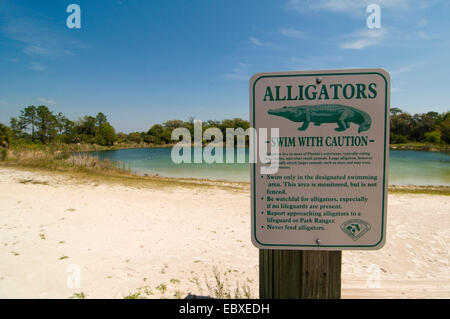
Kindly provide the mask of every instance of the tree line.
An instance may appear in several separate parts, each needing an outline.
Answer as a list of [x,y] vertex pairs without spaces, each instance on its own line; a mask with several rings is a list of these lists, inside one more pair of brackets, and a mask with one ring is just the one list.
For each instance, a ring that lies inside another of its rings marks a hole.
[[442,113],[434,112],[421,113],[412,115],[397,108],[391,108],[390,113],[390,142],[394,144],[398,144],[410,142],[421,142],[435,144],[450,144],[450,112],[446,112]]
[[[123,142],[144,143],[161,145],[162,144],[170,144],[176,142],[171,139],[172,131],[177,128],[185,128],[189,130],[191,137],[193,143],[194,135],[194,119],[190,118],[188,121],[176,120],[169,120],[161,124],[154,124],[147,132],[133,132],[128,134],[122,133],[118,133],[118,141]],[[225,138],[226,135],[226,129],[231,128],[235,129],[240,128],[244,130],[248,129],[250,125],[249,121],[238,118],[234,118],[232,119],[227,119],[220,121],[214,120],[210,120],[202,122],[202,133],[209,128],[219,128]]]
[[[169,120],[161,124],[155,124],[145,132],[118,133],[108,121],[107,116],[101,112],[94,116],[85,115],[74,122],[61,113],[54,113],[46,105],[36,106],[31,105],[21,110],[19,116],[11,118],[9,127],[0,123],[0,148],[5,149],[12,143],[16,141],[45,144],[56,143],[65,143],[70,144],[75,143],[96,144],[104,146],[111,146],[116,143],[131,144],[146,144],[161,145],[173,143],[171,135],[173,129],[182,127],[189,130],[193,139],[194,133],[194,121],[192,117],[188,121],[176,120]],[[421,142],[435,144],[450,144],[450,112],[439,113],[435,112],[421,113],[412,115],[397,108],[391,108],[390,121],[390,143]],[[210,120],[203,122],[203,131],[211,127],[219,128],[225,137],[226,128],[241,128],[245,130],[250,127],[249,121],[239,118],[221,120]]]
[[19,116],[11,118],[10,123],[10,128],[13,140],[44,144],[57,143],[88,143],[102,145],[106,146],[113,145],[117,138],[116,134],[114,129],[108,121],[106,115],[101,112],[94,116],[84,116],[77,121],[73,121],[69,119],[60,112],[56,114],[45,105],[37,106],[30,105],[21,110]]
[[[4,149],[13,142],[39,143],[44,144],[59,143],[74,144],[78,143],[91,144],[97,144],[103,146],[111,146],[117,143],[127,144],[148,144],[161,145],[175,143],[171,139],[172,130],[178,128],[187,128],[190,132],[193,139],[194,134],[194,119],[190,118],[188,121],[176,120],[169,120],[161,124],[155,124],[150,127],[148,131],[138,132],[132,132],[128,134],[122,132],[116,133],[116,131],[108,121],[107,116],[101,112],[94,116],[87,115],[75,121],[71,120],[61,113],[54,113],[46,105],[36,106],[31,105],[21,110],[19,116],[11,118],[9,127],[0,123],[0,133],[2,137],[0,142]],[[210,127],[220,128],[225,137],[226,128],[242,128],[245,130],[250,127],[249,121],[238,118],[219,121],[211,120],[202,123],[203,132]]]

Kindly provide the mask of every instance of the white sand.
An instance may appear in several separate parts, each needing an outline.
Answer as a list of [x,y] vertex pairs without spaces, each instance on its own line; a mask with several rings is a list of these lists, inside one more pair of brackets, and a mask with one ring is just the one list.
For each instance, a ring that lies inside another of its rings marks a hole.
[[[253,297],[258,297],[258,250],[250,243],[250,209],[249,190],[237,191],[215,187],[176,187],[161,189],[137,188],[101,183],[81,184],[62,175],[57,175],[0,168],[0,298],[67,298],[82,291],[89,298],[122,298],[136,292],[151,298],[184,298],[187,294],[210,295],[206,282],[214,286],[213,266],[216,266],[227,286],[233,290],[237,283],[249,285]],[[450,298],[450,196],[408,195],[389,195],[387,245],[380,251],[355,251],[343,253],[343,298]],[[67,281],[73,284],[77,268],[80,272],[80,287],[68,287]]]

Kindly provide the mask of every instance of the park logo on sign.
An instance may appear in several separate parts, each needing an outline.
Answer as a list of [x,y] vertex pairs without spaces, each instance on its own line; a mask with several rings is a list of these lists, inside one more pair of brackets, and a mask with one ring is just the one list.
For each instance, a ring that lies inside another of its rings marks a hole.
[[351,220],[344,222],[341,226],[342,231],[343,231],[355,241],[356,241],[369,231],[371,227],[369,223],[360,219],[351,219]]

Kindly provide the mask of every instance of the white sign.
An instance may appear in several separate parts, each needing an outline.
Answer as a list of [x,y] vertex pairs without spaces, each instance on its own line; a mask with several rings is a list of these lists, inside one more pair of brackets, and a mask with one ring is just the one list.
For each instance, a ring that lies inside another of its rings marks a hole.
[[263,249],[336,250],[356,249],[365,250],[381,248],[385,244],[388,176],[390,77],[384,69],[359,69],[352,70],[315,71],[260,73],[253,76],[250,81],[250,124],[257,130],[264,128],[279,128],[279,136],[267,136],[267,152],[278,149],[277,154],[271,153],[272,160],[277,157],[278,171],[273,174],[263,174],[264,163],[251,164],[252,241],[256,247]]

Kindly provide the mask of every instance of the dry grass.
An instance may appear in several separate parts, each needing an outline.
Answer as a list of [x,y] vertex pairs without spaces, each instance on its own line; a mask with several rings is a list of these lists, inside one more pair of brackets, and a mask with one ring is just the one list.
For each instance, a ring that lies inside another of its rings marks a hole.
[[389,193],[392,194],[420,194],[435,195],[439,195],[450,196],[450,187],[446,186],[396,186],[392,185],[394,186],[389,186]]
[[424,151],[445,152],[449,152],[450,150],[450,146],[447,144],[434,144],[418,142],[407,142],[409,143],[397,144],[390,144],[390,149],[395,150],[409,150]]
[[[213,266],[213,278],[208,278],[207,274],[205,274],[205,284],[208,291],[207,295],[202,294],[204,288],[197,277],[188,280],[198,289],[199,295],[193,294],[189,292],[180,290],[181,279],[171,279],[169,283],[167,284],[163,282],[154,287],[155,293],[148,282],[134,290],[129,292],[127,296],[124,296],[124,299],[137,299],[158,298],[162,299],[171,298],[179,299],[183,298],[194,299],[200,298],[223,299],[250,299],[254,298],[249,283],[254,282],[245,277],[244,284],[240,285],[237,281],[235,285],[230,283],[230,278],[226,276],[233,271],[228,270],[222,275],[219,271],[217,266]],[[146,277],[143,281],[147,281]]]
[[230,288],[227,282],[221,278],[221,275],[216,266],[213,267],[214,280],[214,284],[210,284],[205,274],[206,286],[209,292],[209,297],[220,299],[251,299],[252,297],[251,289],[247,283],[241,286],[237,282],[235,288]]
[[108,160],[100,160],[96,157],[92,157],[86,154],[77,155],[73,155],[69,152],[65,151],[46,149],[21,149],[23,150],[13,149],[8,151],[8,156],[6,160],[1,162],[4,166],[20,167],[34,169],[40,169],[58,172],[93,172],[107,174],[131,174],[121,163]]

